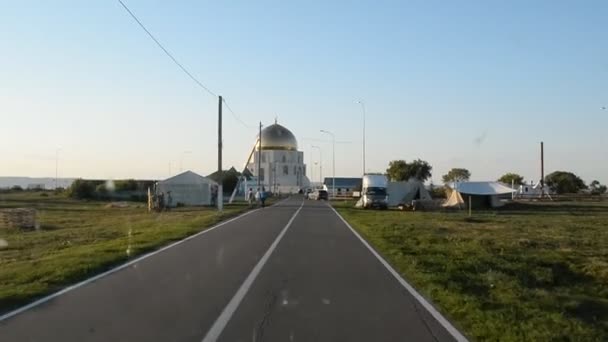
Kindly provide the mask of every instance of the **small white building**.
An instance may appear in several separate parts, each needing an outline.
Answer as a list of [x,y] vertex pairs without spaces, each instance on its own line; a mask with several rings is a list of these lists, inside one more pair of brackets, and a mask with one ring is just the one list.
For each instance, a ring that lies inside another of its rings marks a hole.
[[156,194],[165,193],[165,202],[167,199],[167,194],[169,191],[172,199],[171,205],[175,206],[179,203],[190,206],[211,205],[212,203],[212,191],[213,187],[217,187],[217,183],[209,178],[202,176],[191,171],[186,171],[177,175],[157,183],[156,188]]
[[521,185],[519,187],[517,190],[516,197],[521,198],[539,198],[542,194],[544,189],[544,194],[549,195],[553,194],[548,186],[545,185],[543,190],[540,183],[541,182],[535,183],[531,180],[530,183]]

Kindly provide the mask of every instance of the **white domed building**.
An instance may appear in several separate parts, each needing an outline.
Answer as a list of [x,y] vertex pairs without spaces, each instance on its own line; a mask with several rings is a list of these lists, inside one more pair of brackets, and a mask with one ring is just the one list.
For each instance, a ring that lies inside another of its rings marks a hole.
[[255,152],[253,156],[253,161],[249,163],[247,167],[254,176],[258,178],[258,163],[260,163],[260,182],[267,191],[285,193],[297,193],[301,188],[309,186],[309,180],[306,175],[306,166],[303,161],[303,152],[299,151],[297,141],[295,137],[291,131],[276,123],[263,129],[261,133],[261,162],[259,159],[259,154],[260,144],[256,144]]

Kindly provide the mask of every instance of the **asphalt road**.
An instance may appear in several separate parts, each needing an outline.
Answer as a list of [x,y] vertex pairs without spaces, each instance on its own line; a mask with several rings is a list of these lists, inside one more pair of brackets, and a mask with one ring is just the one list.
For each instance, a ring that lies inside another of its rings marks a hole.
[[127,267],[67,292],[21,313],[0,321],[0,341],[214,341],[389,341],[454,341],[453,337],[389,271],[372,253],[325,202],[304,201],[300,198],[292,198],[274,206],[252,212],[212,230],[139,261]]

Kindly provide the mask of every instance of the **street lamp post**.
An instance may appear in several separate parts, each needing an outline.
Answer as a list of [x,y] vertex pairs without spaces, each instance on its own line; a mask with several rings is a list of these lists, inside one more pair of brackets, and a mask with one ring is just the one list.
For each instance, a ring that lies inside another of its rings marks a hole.
[[58,165],[59,153],[61,149],[62,148],[57,148],[56,151],[55,162],[56,160],[55,181],[55,190],[59,189],[58,188]]
[[335,135],[332,133],[326,130],[320,130],[320,132],[328,134],[332,137],[332,189],[333,197],[335,200],[336,195],[335,180]]
[[319,180],[321,184],[323,182],[322,165],[322,151],[321,147],[312,145],[311,148],[315,148],[319,150],[319,170],[320,168],[319,175]]
[[356,102],[361,105],[363,116],[363,142],[362,146],[363,150],[362,155],[363,153],[363,175],[365,175],[366,171],[366,112],[365,103],[360,100]]

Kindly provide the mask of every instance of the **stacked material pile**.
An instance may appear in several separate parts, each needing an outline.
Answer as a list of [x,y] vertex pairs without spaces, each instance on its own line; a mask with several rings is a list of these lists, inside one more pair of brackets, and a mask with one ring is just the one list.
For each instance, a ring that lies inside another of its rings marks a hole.
[[33,229],[36,227],[36,210],[31,208],[16,208],[12,209],[0,209],[0,229],[3,228],[7,229],[10,228]]

